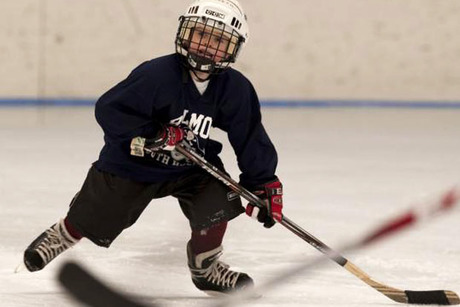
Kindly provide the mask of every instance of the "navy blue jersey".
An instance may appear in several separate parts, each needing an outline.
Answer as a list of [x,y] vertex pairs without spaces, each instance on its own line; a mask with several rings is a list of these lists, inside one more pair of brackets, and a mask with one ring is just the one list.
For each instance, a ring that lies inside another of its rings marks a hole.
[[233,69],[229,69],[222,73],[212,76],[205,92],[201,95],[187,71],[180,61],[180,55],[172,54],[145,62],[132,71],[130,75],[99,98],[96,104],[95,116],[104,133],[105,144],[95,165],[98,169],[124,177],[143,182],[160,182],[168,180],[174,180],[187,173],[197,171],[198,167],[194,165],[175,152],[164,151],[153,154],[149,157],[137,157],[130,155],[130,143],[133,138],[138,136],[149,138],[156,136],[162,124],[185,124],[194,132],[198,141],[197,147],[211,163],[219,164],[220,160],[218,156],[222,148],[221,144],[210,138],[211,127],[218,127],[226,132],[237,157],[238,165],[241,171],[240,182],[247,187],[267,182],[275,178],[275,171],[277,163],[277,154],[261,122],[260,106],[255,90],[249,81],[240,73]]

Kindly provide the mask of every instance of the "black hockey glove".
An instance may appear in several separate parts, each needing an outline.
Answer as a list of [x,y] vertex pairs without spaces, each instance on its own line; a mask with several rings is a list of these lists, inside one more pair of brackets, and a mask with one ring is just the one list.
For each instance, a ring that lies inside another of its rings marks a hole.
[[275,220],[281,222],[283,217],[282,213],[283,205],[282,197],[283,195],[282,186],[281,182],[277,178],[275,180],[259,186],[252,190],[253,193],[261,199],[265,201],[267,207],[260,208],[249,203],[246,208],[246,214],[264,224],[264,227],[270,228],[275,224]]

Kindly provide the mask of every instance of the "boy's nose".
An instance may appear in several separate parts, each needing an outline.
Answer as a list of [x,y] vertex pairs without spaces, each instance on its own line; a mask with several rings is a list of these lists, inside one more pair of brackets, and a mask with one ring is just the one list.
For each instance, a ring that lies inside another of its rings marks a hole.
[[207,51],[208,47],[208,45],[204,42],[202,42],[199,46],[198,50],[202,53],[205,53]]
[[199,50],[204,52],[205,51],[215,50],[216,48],[215,44],[207,38],[202,40],[199,45]]
[[210,43],[211,41],[209,36],[203,36],[201,40],[200,45],[205,46],[211,45]]

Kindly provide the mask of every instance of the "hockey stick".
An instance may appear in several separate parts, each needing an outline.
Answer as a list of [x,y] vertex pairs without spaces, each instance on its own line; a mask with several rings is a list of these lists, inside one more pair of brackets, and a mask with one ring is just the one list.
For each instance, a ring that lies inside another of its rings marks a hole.
[[[280,224],[324,254],[368,285],[389,298],[395,302],[411,304],[424,304],[453,305],[460,304],[460,299],[456,293],[446,290],[418,291],[402,290],[387,286],[374,280],[363,271],[340,254],[332,249],[315,237],[297,225],[284,215]],[[403,215],[402,217],[391,222],[378,229],[368,236],[348,248],[357,248],[365,246],[391,233],[404,228],[416,222],[420,217],[426,217],[451,208],[459,201],[460,196],[458,190],[450,190],[433,208],[421,212],[411,211]],[[174,149],[212,175],[249,202],[259,207],[264,207],[266,203],[236,182],[225,173],[208,162],[202,157],[191,149],[179,145]]]

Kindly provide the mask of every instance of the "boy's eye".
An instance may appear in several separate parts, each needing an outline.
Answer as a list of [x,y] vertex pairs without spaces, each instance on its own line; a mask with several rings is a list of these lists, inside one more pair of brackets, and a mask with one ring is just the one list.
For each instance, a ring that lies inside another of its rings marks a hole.
[[223,45],[227,45],[229,42],[229,40],[227,38],[223,37],[218,37],[216,41],[217,42]]

